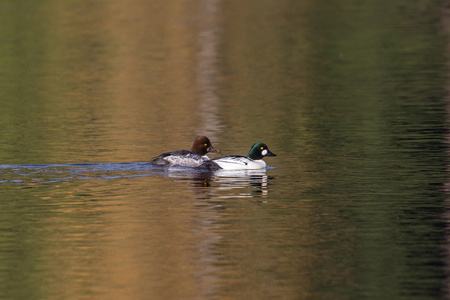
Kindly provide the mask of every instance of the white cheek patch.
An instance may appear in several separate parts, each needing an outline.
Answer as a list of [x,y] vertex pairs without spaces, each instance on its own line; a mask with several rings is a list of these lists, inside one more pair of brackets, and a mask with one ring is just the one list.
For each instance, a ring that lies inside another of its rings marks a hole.
[[265,149],[260,153],[264,156],[267,154],[267,150]]

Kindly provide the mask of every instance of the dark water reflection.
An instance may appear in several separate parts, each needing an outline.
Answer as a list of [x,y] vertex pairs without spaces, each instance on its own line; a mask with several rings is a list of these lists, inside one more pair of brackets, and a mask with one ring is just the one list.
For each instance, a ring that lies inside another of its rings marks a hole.
[[[418,3],[403,0],[367,2],[343,1],[144,1],[140,0],[91,2],[42,0],[0,3],[0,197],[0,299],[432,299],[448,297],[449,247],[448,216],[448,94],[449,16],[444,2],[423,0]],[[253,142],[263,141],[279,156],[265,159],[270,167],[264,172],[200,172],[183,169],[155,169],[144,162],[164,151],[188,148],[195,135],[206,134],[223,154],[246,154]]]

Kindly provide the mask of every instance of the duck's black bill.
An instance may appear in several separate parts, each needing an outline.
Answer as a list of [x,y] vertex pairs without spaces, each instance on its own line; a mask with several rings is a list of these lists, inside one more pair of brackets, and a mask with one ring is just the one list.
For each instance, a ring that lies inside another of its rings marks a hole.
[[277,156],[277,155],[273,153],[269,150],[267,148],[267,152],[266,156]]
[[209,152],[213,152],[220,153],[220,150],[216,149],[212,146],[211,146],[206,150]]

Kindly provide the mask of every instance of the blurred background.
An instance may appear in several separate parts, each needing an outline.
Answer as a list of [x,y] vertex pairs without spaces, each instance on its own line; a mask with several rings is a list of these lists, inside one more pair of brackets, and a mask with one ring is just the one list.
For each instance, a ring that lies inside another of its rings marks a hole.
[[[63,0],[0,0],[0,299],[436,299],[448,297],[449,280],[448,183],[449,56],[450,6],[444,1],[262,0],[258,1],[190,0],[161,1],[145,0]],[[266,158],[267,171],[229,173],[158,169],[145,164],[151,157],[170,150],[187,149],[196,135],[206,135],[221,153],[208,156],[246,154],[254,142],[264,142],[278,156]]]

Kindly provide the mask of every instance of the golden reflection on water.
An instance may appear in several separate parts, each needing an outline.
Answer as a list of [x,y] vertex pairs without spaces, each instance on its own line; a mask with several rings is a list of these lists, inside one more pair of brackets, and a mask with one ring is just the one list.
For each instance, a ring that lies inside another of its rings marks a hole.
[[[146,297],[156,298],[169,296],[178,298],[197,294],[195,280],[192,276],[195,272],[190,264],[192,252],[186,248],[194,238],[189,227],[185,227],[188,220],[193,217],[188,210],[178,215],[180,211],[174,208],[165,197],[155,196],[156,192],[149,192],[144,199],[135,197],[116,197],[110,200],[106,197],[95,201],[86,196],[86,204],[68,201],[66,205],[62,204],[54,213],[61,216],[47,220],[51,228],[60,223],[60,230],[51,230],[46,236],[44,244],[52,246],[44,249],[49,252],[43,256],[52,259],[44,264],[51,268],[50,273],[59,275],[59,280],[48,279],[48,290],[59,296],[79,295],[81,293],[87,293],[105,299],[112,296],[120,299]],[[89,189],[98,194],[97,188],[90,182],[79,186],[79,193],[89,195]],[[170,188],[165,181],[160,181],[161,187]],[[125,187],[126,192],[132,192]],[[154,197],[159,200],[153,202]],[[149,202],[143,203],[147,198]],[[172,285],[176,283],[176,288]]]
[[[218,72],[216,68],[217,46],[217,1],[192,2],[188,1],[174,2],[146,1],[135,0],[126,2],[115,1],[79,4],[70,1],[56,4],[50,18],[55,30],[49,33],[46,39],[57,46],[47,50],[48,65],[53,67],[46,72],[46,80],[40,90],[50,108],[55,105],[58,111],[65,111],[66,122],[74,120],[73,126],[54,128],[62,136],[69,134],[73,136],[72,144],[82,148],[84,143],[90,143],[93,138],[74,123],[86,119],[86,123],[104,121],[105,128],[95,140],[98,144],[88,150],[107,149],[122,152],[122,157],[115,159],[143,160],[163,151],[188,148],[193,138],[199,134],[205,134],[214,139],[220,125],[217,108],[216,79]],[[52,113],[42,113],[43,119],[58,122]],[[129,145],[134,145],[134,150],[149,153],[144,157],[129,150]]]
[[[44,195],[41,200],[49,205],[48,218],[38,225],[44,233],[40,244],[45,245],[39,254],[45,275],[43,284],[49,295],[64,298],[84,294],[94,296],[99,299],[160,298],[171,298],[209,297],[217,293],[224,275],[222,264],[228,264],[224,258],[229,255],[218,247],[224,237],[234,231],[234,213],[230,212],[223,200],[256,197],[262,205],[268,193],[268,183],[270,179],[265,172],[245,172],[235,173],[227,172],[219,174],[195,173],[175,169],[161,175],[131,179],[115,179],[106,184],[105,180],[85,180],[59,183],[53,186],[54,191],[50,197]],[[56,278],[49,274],[58,274]]]
[[221,122],[219,118],[219,98],[217,91],[218,80],[221,75],[217,65],[218,63],[219,31],[219,10],[220,0],[213,0],[209,1],[203,1],[201,8],[201,17],[203,21],[201,24],[201,30],[199,33],[199,51],[197,56],[198,60],[197,73],[197,82],[200,95],[200,116],[202,123],[198,130],[199,134],[207,135],[212,140],[217,140],[217,134],[223,130]]

